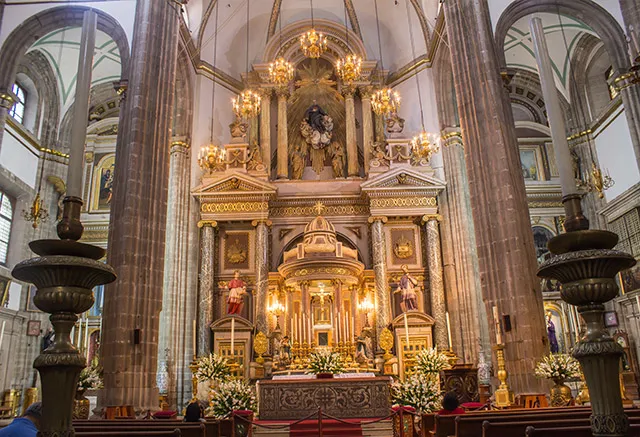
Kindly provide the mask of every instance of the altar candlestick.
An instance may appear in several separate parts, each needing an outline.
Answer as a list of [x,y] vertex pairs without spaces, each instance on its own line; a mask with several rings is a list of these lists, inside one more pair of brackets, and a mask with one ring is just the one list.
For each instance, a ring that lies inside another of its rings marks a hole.
[[499,317],[498,310],[497,306],[493,306],[493,311],[494,321],[496,333],[496,344],[503,344],[502,341],[501,327]]
[[350,338],[350,334],[349,325],[350,327],[349,318],[349,313],[347,313],[345,317],[345,341],[348,342]]
[[[294,325],[294,319],[295,318],[291,317],[290,324],[290,329],[291,337],[293,337],[295,335],[294,330],[295,330]],[[291,338],[291,342],[295,341],[293,340],[295,339]]]
[[406,350],[409,350],[409,336],[408,321],[406,311],[404,314],[403,312],[404,324],[405,332]]
[[303,316],[302,319],[302,336],[304,342],[306,340],[307,332],[307,318]]
[[336,338],[336,342],[337,344],[340,340],[340,319],[339,314],[336,318],[337,322],[336,329],[335,328]]
[[452,340],[451,329],[449,313],[447,311],[445,314],[446,318],[446,322],[448,335],[448,340],[449,350],[452,351]]
[[234,352],[235,334],[235,317],[232,317],[231,322],[231,357],[233,358],[235,354]]
[[196,321],[194,318],[192,321],[192,332],[193,330],[192,341],[193,352],[194,362],[197,355],[197,332]]

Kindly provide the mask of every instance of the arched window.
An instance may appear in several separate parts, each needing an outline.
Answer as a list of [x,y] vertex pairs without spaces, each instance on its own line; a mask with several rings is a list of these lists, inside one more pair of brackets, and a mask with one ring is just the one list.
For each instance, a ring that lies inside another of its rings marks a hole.
[[7,195],[0,191],[0,264],[6,265],[8,248],[10,237],[13,214],[13,209],[11,201]]
[[20,123],[23,123],[26,103],[27,95],[25,91],[22,87],[15,83],[12,88],[12,92],[17,96],[17,100],[9,111],[9,115],[13,118]]

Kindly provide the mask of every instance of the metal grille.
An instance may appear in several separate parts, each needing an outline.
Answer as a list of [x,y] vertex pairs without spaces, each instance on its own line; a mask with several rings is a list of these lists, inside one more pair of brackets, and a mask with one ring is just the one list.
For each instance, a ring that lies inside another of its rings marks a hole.
[[609,230],[615,233],[619,236],[619,242],[616,249],[632,254],[635,257],[640,257],[640,208],[635,208],[609,224]]

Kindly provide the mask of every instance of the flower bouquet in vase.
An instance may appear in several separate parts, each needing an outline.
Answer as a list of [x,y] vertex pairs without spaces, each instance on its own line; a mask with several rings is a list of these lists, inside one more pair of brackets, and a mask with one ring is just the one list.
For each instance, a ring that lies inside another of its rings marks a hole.
[[428,348],[420,351],[415,357],[415,365],[414,370],[416,374],[420,374],[427,378],[439,382],[440,371],[451,368],[450,360],[447,354],[443,352],[439,352],[436,348]]
[[536,366],[535,371],[536,377],[553,380],[555,384],[551,389],[550,398],[551,406],[564,406],[569,405],[572,399],[571,390],[564,382],[570,379],[580,378],[581,370],[578,361],[568,354],[552,354],[545,356]]
[[325,378],[333,378],[334,373],[335,374],[343,373],[345,369],[345,365],[343,357],[338,353],[324,348],[312,352],[309,356],[309,361],[307,373],[316,375],[316,377],[320,379]]
[[97,366],[92,366],[83,369],[79,376],[74,404],[73,415],[73,419],[88,419],[90,414],[90,401],[84,396],[87,390],[97,390],[103,388],[102,373],[102,369]]
[[198,393],[202,395],[197,397],[202,400],[208,400],[208,395],[211,390],[215,390],[220,383],[228,381],[231,376],[231,369],[226,359],[214,353],[210,353],[210,354],[199,357],[196,362],[196,369],[194,375],[198,382]]
[[441,409],[441,395],[440,386],[437,379],[425,377],[421,374],[417,373],[408,377],[403,381],[394,382],[391,387],[391,393],[393,405],[413,407],[419,414],[426,414]]

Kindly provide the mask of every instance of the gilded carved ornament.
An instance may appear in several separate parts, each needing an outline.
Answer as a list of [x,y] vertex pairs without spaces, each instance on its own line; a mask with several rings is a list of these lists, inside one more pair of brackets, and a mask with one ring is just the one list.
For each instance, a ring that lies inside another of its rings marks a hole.
[[440,222],[444,221],[442,215],[438,214],[427,214],[422,217],[421,222],[422,224],[426,224],[430,221],[435,221]]
[[257,220],[253,220],[251,223],[253,227],[257,227],[258,225],[262,223],[266,224],[266,226],[271,227],[273,223],[271,220],[267,219],[256,219]]
[[215,228],[219,226],[218,225],[217,221],[213,220],[200,220],[197,225],[199,229],[200,228],[207,227],[211,227]]
[[403,234],[395,243],[393,251],[397,258],[402,259],[410,258],[413,254],[413,246],[412,242],[407,239]]
[[368,218],[368,222],[371,224],[372,224],[377,221],[381,221],[383,224],[388,222],[388,218],[385,216],[373,216]]

